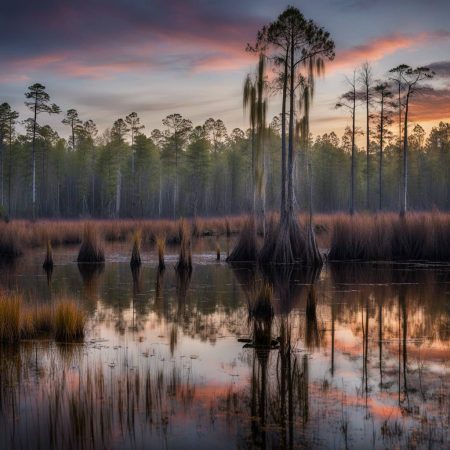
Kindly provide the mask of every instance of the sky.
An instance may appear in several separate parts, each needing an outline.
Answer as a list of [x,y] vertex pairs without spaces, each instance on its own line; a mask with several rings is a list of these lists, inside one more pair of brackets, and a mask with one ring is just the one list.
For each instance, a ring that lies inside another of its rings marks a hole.
[[[255,70],[257,56],[245,52],[246,43],[254,43],[258,29],[274,20],[288,4],[298,7],[304,15],[329,31],[336,44],[336,59],[326,64],[326,75],[318,81],[311,117],[311,129],[314,135],[334,131],[340,136],[351,121],[345,111],[335,109],[336,100],[347,88],[345,78],[366,61],[372,63],[375,79],[386,77],[389,69],[403,63],[413,66],[430,66],[436,73],[436,77],[415,101],[411,113],[412,123],[420,123],[427,131],[441,120],[450,120],[450,0],[292,0],[287,2],[280,0],[124,0],[1,0],[0,8],[0,102],[6,101],[21,113],[21,119],[31,116],[24,104],[24,93],[29,85],[39,82],[45,85],[52,100],[64,111],[75,107],[83,120],[93,119],[101,130],[110,127],[114,120],[136,110],[148,134],[155,128],[162,128],[162,120],[167,114],[178,113],[200,125],[209,117],[222,119],[229,130],[238,127],[246,128],[248,124],[242,109],[242,88],[246,74]],[[65,138],[70,130],[61,123],[62,117],[41,116],[39,122],[51,124]],[[269,98],[269,117],[279,113],[280,101],[276,95]],[[362,121],[364,112],[361,107],[358,118]]]

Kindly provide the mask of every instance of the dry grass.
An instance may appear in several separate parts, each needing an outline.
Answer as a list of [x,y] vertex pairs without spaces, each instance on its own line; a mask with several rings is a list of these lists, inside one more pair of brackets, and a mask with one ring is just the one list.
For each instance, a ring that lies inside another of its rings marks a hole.
[[99,237],[95,226],[90,223],[86,223],[84,227],[83,240],[78,255],[77,262],[82,263],[99,263],[104,262],[105,258],[104,255],[104,251],[101,245]]
[[268,283],[264,282],[255,288],[249,300],[248,305],[248,309],[249,317],[259,319],[265,319],[273,317],[274,311],[272,303],[273,295],[273,291],[272,286]]
[[220,242],[216,242],[216,260],[219,261],[220,261],[221,257],[221,249],[219,243]]
[[0,259],[5,260],[12,260],[22,255],[22,243],[18,235],[17,236],[17,231],[12,223],[4,224],[6,223],[1,223],[0,228]]
[[17,294],[12,295],[0,294],[0,342],[8,343],[9,344],[18,342],[20,338],[20,321],[21,299]]
[[[53,246],[81,244],[86,223],[94,225],[103,236],[106,241],[124,241],[131,240],[136,230],[141,229],[143,243],[150,242],[156,242],[156,238],[161,235],[165,235],[167,243],[179,243],[179,230],[178,221],[161,219],[143,220],[121,219],[119,220],[93,220],[88,222],[80,220],[40,220],[33,222],[25,220],[15,220],[8,223],[0,222],[0,255],[1,253],[1,242],[7,242],[11,239],[15,248],[44,247],[49,238]],[[193,233],[199,237],[212,235],[221,236],[239,233],[246,219],[245,215],[228,217],[197,218],[191,221]]]
[[156,243],[158,258],[158,265],[159,271],[163,271],[165,268],[165,262],[164,258],[165,254],[165,246],[166,240],[164,235],[159,235],[156,239]]
[[179,222],[179,226],[178,228],[180,244],[180,252],[178,261],[176,265],[176,270],[180,272],[181,271],[185,271],[192,272],[192,265],[191,242],[191,235],[189,226],[187,222],[182,218]]
[[54,319],[54,335],[56,340],[59,341],[66,342],[82,340],[84,336],[86,317],[84,313],[75,302],[69,300],[65,300],[58,303],[55,310]]
[[2,292],[0,295],[0,342],[11,344],[17,343],[22,339],[53,338],[60,342],[77,341],[83,339],[85,330],[86,317],[83,311],[76,303],[70,300],[62,300],[57,302],[56,306],[48,305],[24,305],[20,295]]
[[134,234],[133,241],[133,246],[131,258],[130,263],[131,267],[137,267],[141,265],[141,259],[140,252],[142,240],[142,232],[139,228]]
[[245,224],[242,228],[239,238],[233,250],[226,260],[229,262],[235,262],[239,263],[246,262],[256,262],[258,255],[258,246],[256,228],[253,218],[249,218]]
[[53,259],[53,253],[50,239],[47,239],[46,256],[43,264],[43,268],[46,270],[50,270],[53,269],[54,264]]
[[[315,214],[314,219],[314,228],[319,247],[330,248],[330,259],[344,260],[353,259],[369,260],[416,259],[446,261],[450,259],[449,227],[450,221],[450,213],[429,212],[410,214],[402,222],[396,213],[370,214],[357,214],[352,218],[344,214]],[[43,221],[32,222],[24,221],[0,222],[0,256],[4,259],[14,259],[26,248],[46,245],[49,239],[51,246],[80,244],[87,223],[82,221]],[[169,244],[180,244],[181,240],[179,222],[171,220],[98,220],[88,222],[91,229],[95,229],[95,239],[98,246],[100,233],[107,241],[131,241],[137,230],[141,230],[142,244],[156,242],[160,236],[165,236],[165,242]],[[231,236],[242,232],[240,248],[246,247],[242,260],[254,260],[258,242],[257,238],[261,230],[249,230],[248,216],[240,216],[213,218],[196,218],[192,221],[186,220],[194,236]],[[273,252],[273,245],[280,239],[275,225],[278,221],[278,214],[270,214],[268,235],[274,234],[269,254]],[[297,217],[302,224],[306,223],[306,216],[301,214]]]
[[434,212],[430,213],[411,213],[401,219],[397,214],[389,213],[374,215],[361,214],[352,217],[344,215],[335,216],[332,234],[329,256],[329,260],[349,260],[378,261],[383,260],[387,261],[394,260],[401,261],[414,260],[450,262],[450,214]]

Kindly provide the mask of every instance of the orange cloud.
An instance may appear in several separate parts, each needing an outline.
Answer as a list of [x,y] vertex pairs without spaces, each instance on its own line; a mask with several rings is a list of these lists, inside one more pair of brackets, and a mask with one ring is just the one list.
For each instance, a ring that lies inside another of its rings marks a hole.
[[412,121],[450,121],[450,87],[442,89],[435,89],[430,87],[426,87],[411,100],[410,109],[410,116]]

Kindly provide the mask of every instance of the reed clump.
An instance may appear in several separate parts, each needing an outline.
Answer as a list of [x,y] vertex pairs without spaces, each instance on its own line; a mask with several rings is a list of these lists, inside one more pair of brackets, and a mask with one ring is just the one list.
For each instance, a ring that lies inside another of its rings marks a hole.
[[337,216],[334,222],[328,259],[337,261],[352,260],[375,261],[410,261],[415,260],[445,262],[450,261],[450,215],[437,212],[431,213],[411,213],[403,217],[390,213],[374,215],[356,215],[352,217],[343,215]]
[[56,340],[63,342],[78,341],[83,339],[85,330],[86,318],[85,314],[74,301],[69,300],[65,300],[58,303],[55,310],[54,321],[54,335]]
[[22,244],[20,240],[20,236],[12,227],[11,223],[6,224],[2,223],[0,226],[0,259],[6,261],[15,259],[23,254],[22,248]]
[[227,258],[227,262],[255,262],[258,257],[258,250],[256,228],[254,218],[250,218],[247,222],[243,227],[237,242],[232,252]]
[[2,293],[0,295],[0,342],[11,344],[18,342],[20,339],[20,320],[21,298],[16,294],[9,295]]
[[8,344],[14,344],[19,342],[23,339],[52,338],[62,342],[78,341],[84,338],[86,321],[86,316],[83,310],[74,302],[70,300],[62,300],[57,302],[56,306],[52,305],[24,305],[21,295],[2,292],[0,295],[0,342]]
[[163,271],[165,268],[165,249],[166,239],[164,235],[158,235],[156,239],[156,245],[158,257],[158,267],[159,271]]
[[259,286],[255,289],[248,302],[248,308],[249,318],[260,319],[258,320],[272,318],[274,314],[273,303],[272,305],[273,295],[273,291],[272,287],[269,283],[265,282]]
[[182,219],[179,223],[180,250],[178,261],[175,268],[179,272],[183,271],[192,272],[192,263],[191,240],[191,236],[190,232],[189,227],[186,221]]
[[53,253],[50,239],[47,239],[46,254],[46,256],[44,260],[43,265],[44,270],[52,270],[54,265],[53,257]]
[[101,263],[105,261],[104,251],[101,245],[99,237],[96,228],[92,224],[88,223],[84,227],[83,238],[81,246],[78,255],[77,262],[82,263]]
[[134,234],[133,239],[133,245],[131,258],[130,262],[130,266],[133,268],[138,268],[141,264],[141,258],[140,253],[142,241],[142,232],[141,230],[137,230]]
[[219,261],[220,261],[221,257],[221,251],[219,243],[217,241],[216,246],[216,260]]

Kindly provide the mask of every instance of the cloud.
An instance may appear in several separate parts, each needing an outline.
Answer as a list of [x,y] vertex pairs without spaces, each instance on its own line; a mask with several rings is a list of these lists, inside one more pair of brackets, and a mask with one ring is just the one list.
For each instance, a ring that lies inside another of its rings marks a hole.
[[410,103],[410,116],[412,121],[433,121],[450,120],[450,86],[440,89],[434,88],[429,86],[420,90],[415,97],[413,97]]
[[354,67],[366,61],[373,62],[380,60],[387,56],[412,47],[425,45],[437,41],[450,39],[450,31],[437,31],[433,32],[426,32],[413,35],[395,33],[391,35],[374,38],[365,43],[346,49],[336,52],[336,56],[335,60],[331,65],[331,69],[350,67]]
[[[234,70],[249,64],[250,58],[244,51],[246,42],[254,39],[255,32],[261,25],[260,20],[245,14],[245,9],[239,15],[229,11],[222,11],[218,5],[211,6],[206,2],[173,0],[169,2],[158,0],[151,2],[112,0],[79,1],[75,4],[53,0],[41,0],[39,4],[22,0],[6,1],[7,11],[0,7],[0,52],[3,56],[0,78],[10,78],[21,71],[29,76],[38,71],[49,71],[80,78],[109,78],[116,74],[181,65],[185,70],[200,71]],[[2,13],[9,20],[1,20]]]
[[427,65],[427,67],[428,67],[435,72],[437,78],[450,78],[450,61],[439,61],[441,62],[437,62]]

